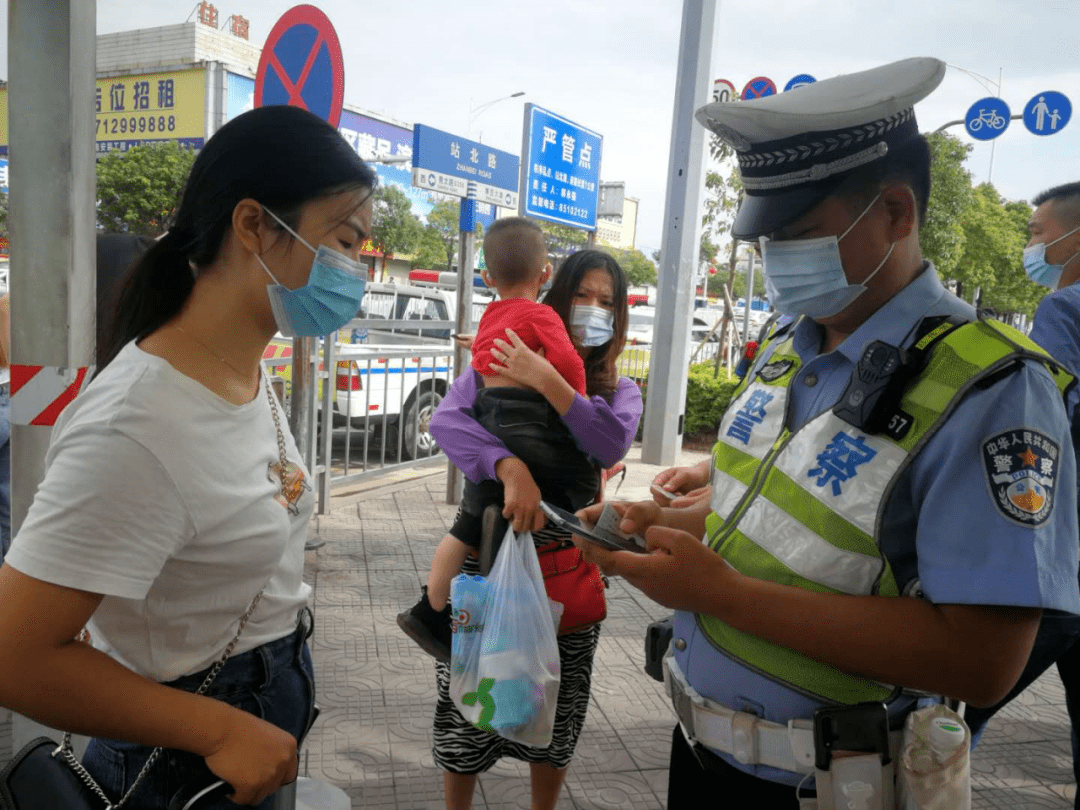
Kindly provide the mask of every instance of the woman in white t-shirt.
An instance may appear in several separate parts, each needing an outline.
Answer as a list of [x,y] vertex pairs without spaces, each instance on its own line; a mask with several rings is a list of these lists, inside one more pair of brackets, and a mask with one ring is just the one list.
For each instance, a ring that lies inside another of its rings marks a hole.
[[[114,803],[131,787],[154,746],[165,747],[124,807],[164,810],[173,793],[190,780],[222,778],[234,787],[233,801],[256,805],[297,775],[296,746],[311,725],[314,689],[304,616],[310,589],[302,580],[305,536],[313,502],[309,478],[261,366],[263,351],[275,333],[315,336],[333,333],[357,313],[367,274],[357,257],[370,232],[375,175],[331,125],[296,107],[274,106],[248,112],[227,123],[200,151],[187,181],[174,225],[129,272],[97,346],[97,376],[60,417],[46,461],[46,475],[0,571],[0,704],[52,726],[93,737],[83,762]],[[231,656],[206,695],[192,694],[236,634],[240,619],[261,594]],[[74,641],[84,626],[93,646]]]

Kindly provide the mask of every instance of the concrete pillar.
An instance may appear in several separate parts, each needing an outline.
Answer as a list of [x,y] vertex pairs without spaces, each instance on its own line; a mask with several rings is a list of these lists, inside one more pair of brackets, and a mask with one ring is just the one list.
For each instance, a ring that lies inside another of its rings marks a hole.
[[[95,346],[95,62],[96,0],[8,0],[10,168],[11,316],[13,378],[21,366],[44,366],[62,370],[61,375],[92,365]],[[12,534],[18,533],[44,472],[44,458],[52,432],[49,426],[32,426],[12,401]],[[15,716],[12,741],[16,750],[39,733],[37,724]]]
[[705,130],[694,118],[694,111],[708,101],[711,83],[713,36],[717,6],[716,0],[684,0],[673,114],[673,122],[657,295],[657,309],[643,430],[642,462],[652,464],[673,465],[681,445],[686,396],[691,316],[701,228],[700,202],[705,172]]

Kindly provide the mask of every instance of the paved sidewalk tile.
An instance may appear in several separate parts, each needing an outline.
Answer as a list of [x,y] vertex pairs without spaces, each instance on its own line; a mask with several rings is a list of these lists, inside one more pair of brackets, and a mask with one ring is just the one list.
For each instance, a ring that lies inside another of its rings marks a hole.
[[[453,520],[457,507],[445,503],[446,473],[423,469],[353,489],[315,522],[324,546],[307,554],[306,580],[312,584],[315,628],[312,644],[321,714],[302,752],[301,772],[345,789],[355,810],[443,810],[443,773],[435,767],[431,752],[431,726],[436,696],[433,662],[396,626],[396,616],[416,601],[435,548]],[[674,716],[662,685],[643,674],[644,630],[648,623],[671,613],[619,580],[613,580],[608,591],[608,618],[602,628],[594,669],[592,699],[576,755],[568,770],[558,810],[658,810],[666,804],[667,766]],[[991,720],[982,742],[972,757],[973,810],[1071,808],[1075,793],[1063,689],[1053,669]],[[504,759],[480,778],[473,805],[476,810],[528,810],[530,772],[524,763]],[[640,447],[633,449],[618,499],[646,499],[651,478],[662,468],[640,464]],[[0,763],[10,757],[10,723],[0,718]],[[683,463],[692,463],[706,454],[683,455]]]

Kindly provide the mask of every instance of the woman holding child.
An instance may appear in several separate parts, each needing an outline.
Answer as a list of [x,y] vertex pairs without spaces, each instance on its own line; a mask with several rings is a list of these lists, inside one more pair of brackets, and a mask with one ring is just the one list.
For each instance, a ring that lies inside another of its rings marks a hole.
[[[585,390],[582,395],[542,353],[530,349],[512,329],[506,329],[506,340],[495,339],[489,369],[510,383],[539,393],[569,431],[577,446],[601,470],[612,466],[624,457],[634,438],[642,409],[641,393],[633,381],[618,375],[615,362],[624,345],[628,315],[626,279],[619,263],[605,253],[585,249],[565,260],[544,300],[561,319],[584,366]],[[516,744],[472,726],[458,712],[449,697],[449,668],[444,661],[436,664],[439,695],[434,724],[434,760],[443,769],[447,809],[468,810],[478,777],[504,755],[530,763],[533,810],[554,809],[588,709],[592,664],[599,637],[599,625],[559,636],[561,683],[552,743],[541,749]],[[431,429],[444,452],[471,482],[498,481],[503,485],[504,514],[516,531],[531,530],[538,547],[568,538],[552,526],[541,528],[545,520],[538,510],[542,492],[528,466],[475,419],[474,403],[485,385],[474,367],[458,377],[431,423]],[[461,569],[468,574],[478,571],[478,561],[470,557]],[[593,478],[590,491],[579,493],[587,500],[598,496]],[[463,525],[459,516],[452,533]]]

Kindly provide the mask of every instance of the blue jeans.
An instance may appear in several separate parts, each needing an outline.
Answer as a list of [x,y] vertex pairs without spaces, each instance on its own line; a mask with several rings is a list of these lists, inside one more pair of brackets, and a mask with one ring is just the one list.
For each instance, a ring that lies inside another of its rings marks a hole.
[[[1051,666],[1056,663],[1065,690],[1066,706],[1071,722],[1071,734],[1074,777],[1080,785],[1080,740],[1077,735],[1080,724],[1080,616],[1043,615],[1030,656],[1018,682],[1003,700],[989,708],[977,708],[968,706],[965,711],[965,719],[972,732],[972,748],[978,743],[989,719],[1036,680]],[[1076,807],[1080,809],[1080,793],[1078,793]]]
[[[311,657],[306,641],[311,632],[311,613],[305,608],[301,624],[293,634],[229,659],[206,694],[264,719],[291,733],[301,742],[314,719],[314,681]],[[128,810],[166,810],[172,796],[191,781],[206,785],[216,780],[202,757],[178,750],[163,750],[149,772],[124,806]],[[113,802],[118,801],[134,781],[152,751],[148,746],[94,737],[90,742],[82,762]],[[196,692],[208,672],[204,671],[163,684],[190,692]],[[212,804],[200,805],[200,810],[236,810],[237,805],[224,798]],[[268,799],[256,807],[269,809],[273,800]]]

